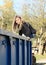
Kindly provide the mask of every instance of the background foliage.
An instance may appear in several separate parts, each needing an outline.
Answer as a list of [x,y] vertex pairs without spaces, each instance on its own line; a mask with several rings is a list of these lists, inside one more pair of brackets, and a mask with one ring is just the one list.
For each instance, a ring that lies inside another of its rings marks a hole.
[[[44,33],[46,36],[46,13],[44,11],[44,0],[39,0],[41,4],[38,5],[38,6],[34,4],[33,3],[33,8],[30,7],[30,4],[25,5],[27,4],[23,4],[22,8],[22,12],[23,14],[21,16],[23,19],[24,20],[27,22],[28,22],[35,28],[37,32],[36,33],[36,38],[41,37],[43,38],[46,37],[45,35],[44,37]],[[13,8],[13,1],[11,0],[4,0],[4,5],[2,6],[0,6],[0,14],[1,12],[0,21],[0,28],[8,30],[8,31],[12,31],[12,24],[14,17],[17,13],[16,12]],[[42,31],[41,33],[41,29],[42,27]],[[32,10],[33,14],[31,12]],[[38,10],[38,8],[39,8],[39,9]],[[30,12],[30,10],[31,10],[31,11]],[[31,14],[30,15],[30,13],[31,13]],[[42,34],[42,35],[41,36],[41,34]]]

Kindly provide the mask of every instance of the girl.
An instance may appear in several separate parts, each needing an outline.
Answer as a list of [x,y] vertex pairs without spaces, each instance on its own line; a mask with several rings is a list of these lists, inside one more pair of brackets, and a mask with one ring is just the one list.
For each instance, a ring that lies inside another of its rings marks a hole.
[[21,20],[23,19],[19,16],[15,16],[12,26],[12,31],[18,33],[20,35],[24,34],[25,36],[30,37],[32,38],[33,34],[36,34],[36,30],[28,23],[24,21]]

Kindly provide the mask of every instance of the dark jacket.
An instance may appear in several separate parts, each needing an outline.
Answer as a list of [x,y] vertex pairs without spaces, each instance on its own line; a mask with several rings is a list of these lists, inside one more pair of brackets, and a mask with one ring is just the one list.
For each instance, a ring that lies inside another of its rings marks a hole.
[[19,35],[22,35],[23,34],[27,36],[28,37],[32,38],[34,33],[35,35],[36,33],[36,31],[29,23],[25,22],[22,24],[21,30],[19,30]]

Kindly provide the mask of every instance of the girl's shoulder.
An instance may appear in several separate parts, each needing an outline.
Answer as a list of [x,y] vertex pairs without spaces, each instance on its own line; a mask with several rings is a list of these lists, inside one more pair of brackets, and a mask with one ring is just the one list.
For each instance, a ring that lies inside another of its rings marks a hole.
[[29,23],[24,21],[23,24],[24,26],[28,26],[29,28]]

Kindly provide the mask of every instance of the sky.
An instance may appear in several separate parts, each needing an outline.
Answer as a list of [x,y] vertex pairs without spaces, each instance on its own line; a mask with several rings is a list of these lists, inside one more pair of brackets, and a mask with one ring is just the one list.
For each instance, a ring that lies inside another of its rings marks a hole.
[[[39,7],[41,7],[39,5],[40,4],[40,0],[39,1],[38,0],[13,0],[13,3],[14,3],[14,9],[16,11],[17,14],[21,15],[23,10],[22,6],[24,6],[25,3],[26,5],[30,5],[30,8],[29,11],[31,11],[31,12],[29,12],[30,15],[31,13],[34,14],[33,12],[35,12],[38,11]],[[4,3],[3,0],[0,0],[0,5],[3,5]],[[44,10],[46,12],[46,0],[44,0],[45,1],[45,7],[44,7]],[[37,16],[39,13],[37,13]],[[39,7],[37,7],[38,5]],[[35,7],[32,6],[35,6]],[[34,8],[36,8],[34,9]],[[33,9],[32,8],[33,8]],[[33,11],[34,10],[34,11]]]
[[0,0],[0,5],[4,4],[3,3],[3,0]]
[[22,7],[25,3],[26,5],[31,4],[31,1],[33,0],[15,0],[17,1],[14,0],[14,10],[15,8],[18,14],[20,14],[18,13],[22,14],[22,10],[24,9]]

